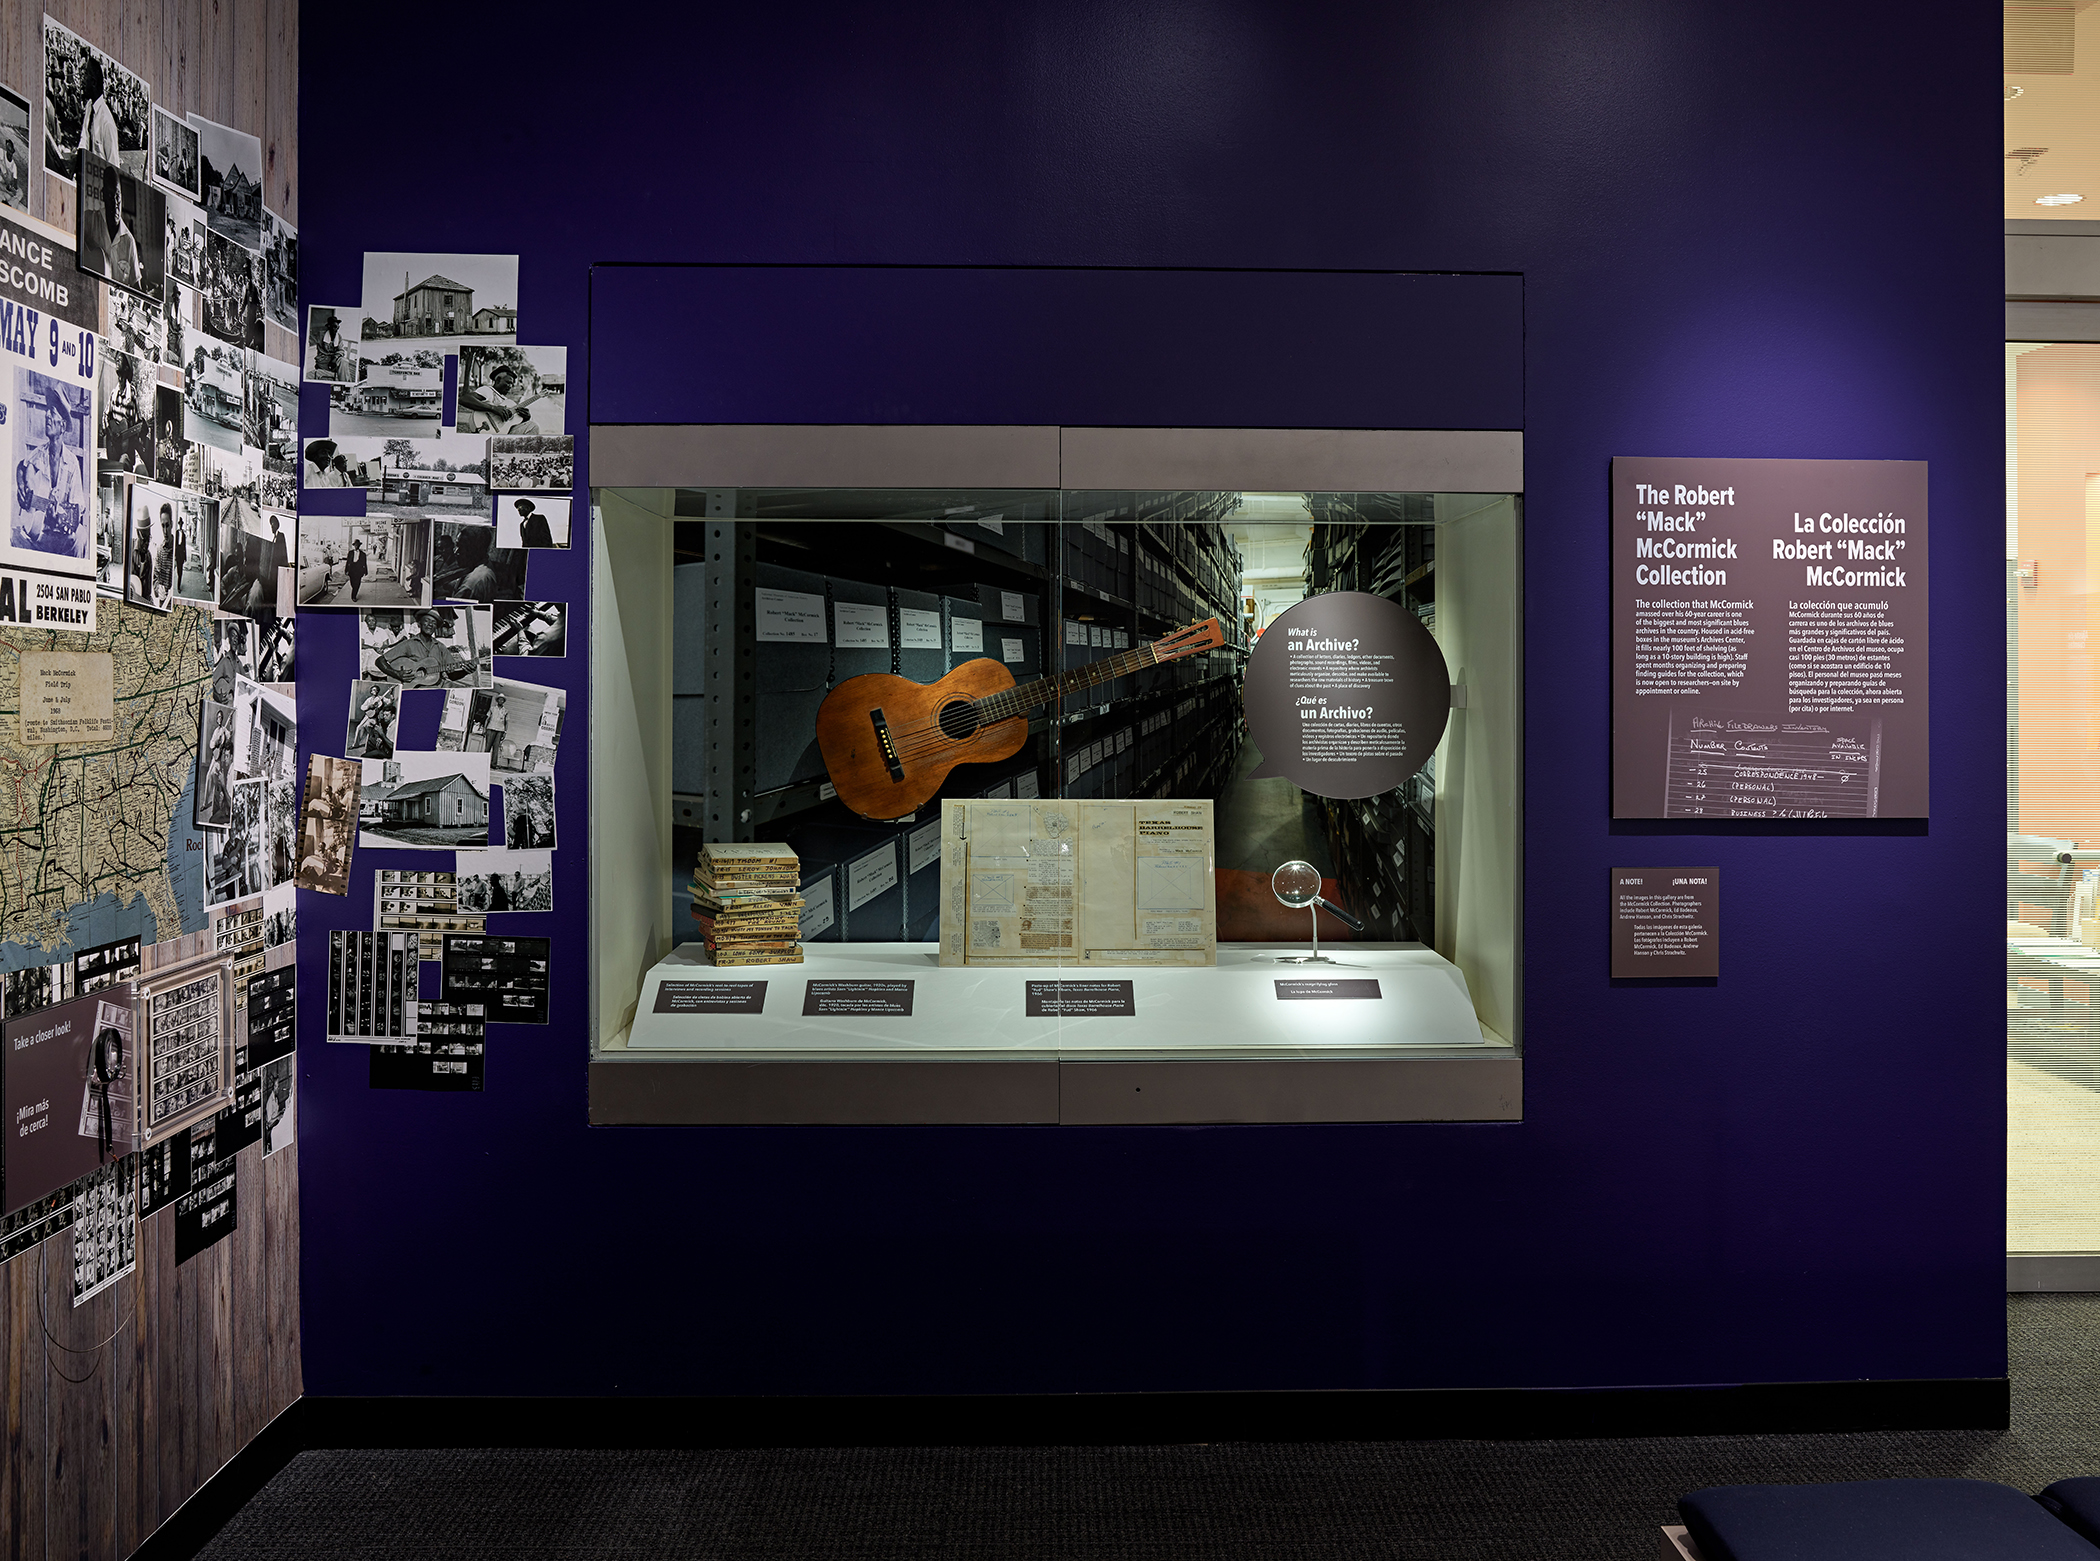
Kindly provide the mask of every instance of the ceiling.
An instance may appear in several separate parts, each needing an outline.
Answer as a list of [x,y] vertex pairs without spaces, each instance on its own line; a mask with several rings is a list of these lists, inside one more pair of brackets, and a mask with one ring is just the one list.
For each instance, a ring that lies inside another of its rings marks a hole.
[[[2086,221],[2100,220],[2100,0],[2065,0],[2056,4],[2005,4],[2005,87],[2020,92],[2004,104],[2005,218],[2013,220],[2056,219]],[[2082,203],[2053,207],[2035,205],[2038,196],[2074,192],[2086,196]],[[2045,149],[2024,159],[2011,156],[2017,150]]]

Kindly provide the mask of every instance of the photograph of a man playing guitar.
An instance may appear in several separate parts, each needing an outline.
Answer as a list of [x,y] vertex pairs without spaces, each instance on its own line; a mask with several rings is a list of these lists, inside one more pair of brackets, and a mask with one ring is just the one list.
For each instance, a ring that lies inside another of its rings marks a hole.
[[86,387],[68,387],[46,376],[25,370],[16,370],[22,427],[30,440],[16,458],[10,537],[13,546],[61,558],[85,559],[90,535],[86,514],[90,484],[87,471],[87,431],[89,396]]

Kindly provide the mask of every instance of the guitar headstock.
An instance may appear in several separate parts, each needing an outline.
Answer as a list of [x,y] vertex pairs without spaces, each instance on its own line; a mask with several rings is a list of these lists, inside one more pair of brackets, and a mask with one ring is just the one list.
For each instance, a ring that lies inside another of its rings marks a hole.
[[1183,627],[1153,643],[1156,662],[1163,663],[1221,647],[1225,641],[1219,618],[1212,617]]

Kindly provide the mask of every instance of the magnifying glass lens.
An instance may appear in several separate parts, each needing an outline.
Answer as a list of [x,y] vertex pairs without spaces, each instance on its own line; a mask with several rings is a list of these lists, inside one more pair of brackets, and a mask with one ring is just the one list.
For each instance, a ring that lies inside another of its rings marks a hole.
[[1272,890],[1280,902],[1292,908],[1303,908],[1313,903],[1320,895],[1322,882],[1321,875],[1313,865],[1301,860],[1285,862],[1277,868],[1272,876]]

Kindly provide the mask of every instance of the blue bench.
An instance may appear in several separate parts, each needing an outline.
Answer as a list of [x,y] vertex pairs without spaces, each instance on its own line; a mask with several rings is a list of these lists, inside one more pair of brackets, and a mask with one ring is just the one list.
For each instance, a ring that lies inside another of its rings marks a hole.
[[1678,1501],[1688,1546],[1666,1536],[1664,1555],[1688,1554],[1698,1561],[2100,1561],[2100,1479],[2065,1480],[2034,1499],[2007,1485],[1981,1480],[1904,1479],[1817,1484],[1720,1486],[1693,1492]]

